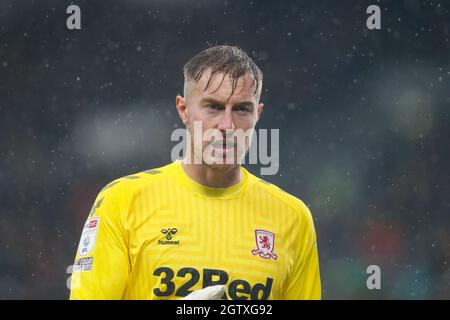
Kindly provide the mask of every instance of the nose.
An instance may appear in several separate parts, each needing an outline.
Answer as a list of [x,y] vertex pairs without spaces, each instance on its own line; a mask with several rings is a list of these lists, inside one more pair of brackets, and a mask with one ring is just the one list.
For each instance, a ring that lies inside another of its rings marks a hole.
[[234,123],[233,122],[232,111],[230,110],[225,110],[222,114],[220,120],[219,119],[218,129],[223,131],[229,129],[235,129]]

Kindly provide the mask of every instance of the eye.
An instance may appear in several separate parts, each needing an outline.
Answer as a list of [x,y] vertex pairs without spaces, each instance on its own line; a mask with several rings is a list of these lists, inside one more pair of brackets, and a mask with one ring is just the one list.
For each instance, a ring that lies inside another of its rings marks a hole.
[[248,107],[244,106],[239,106],[234,109],[240,113],[248,113],[250,111]]
[[213,104],[209,104],[211,105],[207,105],[208,108],[212,110],[221,110],[222,108],[222,106]]

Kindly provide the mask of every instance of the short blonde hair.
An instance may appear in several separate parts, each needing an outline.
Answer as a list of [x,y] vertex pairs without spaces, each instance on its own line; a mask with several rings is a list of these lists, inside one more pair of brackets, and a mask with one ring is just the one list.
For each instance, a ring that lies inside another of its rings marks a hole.
[[232,80],[232,91],[230,96],[232,96],[237,86],[238,80],[242,75],[250,74],[253,78],[252,86],[256,81],[256,88],[254,94],[257,93],[262,85],[263,73],[253,60],[240,48],[236,46],[222,45],[218,45],[207,48],[190,59],[184,66],[183,70],[184,74],[185,88],[187,82],[192,81],[198,82],[207,68],[212,70],[204,91],[207,89],[213,76],[218,72],[223,73],[222,83],[227,74]]

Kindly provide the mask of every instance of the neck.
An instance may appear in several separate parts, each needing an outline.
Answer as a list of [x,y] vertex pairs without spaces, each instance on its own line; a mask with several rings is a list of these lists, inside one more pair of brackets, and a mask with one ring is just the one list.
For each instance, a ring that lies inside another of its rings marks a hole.
[[208,166],[204,164],[188,164],[182,161],[182,167],[187,175],[192,179],[198,183],[208,187],[225,188],[230,187],[239,183],[242,179],[241,174],[241,165],[234,166],[228,170],[222,170]]

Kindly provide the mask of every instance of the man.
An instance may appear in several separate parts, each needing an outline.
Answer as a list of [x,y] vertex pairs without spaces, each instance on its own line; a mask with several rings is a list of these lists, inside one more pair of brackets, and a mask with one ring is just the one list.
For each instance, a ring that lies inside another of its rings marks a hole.
[[[113,181],[100,191],[85,225],[76,256],[72,278],[71,299],[179,299],[186,296],[195,297],[198,289],[207,288],[206,297],[213,295],[228,299],[321,299],[321,288],[315,230],[310,212],[302,201],[251,174],[240,165],[249,147],[249,143],[239,143],[229,132],[253,130],[261,115],[263,104],[259,102],[262,85],[262,73],[253,61],[240,48],[229,46],[215,46],[200,52],[184,66],[184,97],[176,96],[176,108],[190,135],[194,135],[196,124],[201,124],[203,134],[209,129],[219,133],[215,138],[197,143],[195,137],[187,143],[186,157],[163,167],[142,172]],[[220,289],[212,294],[207,290]]]

